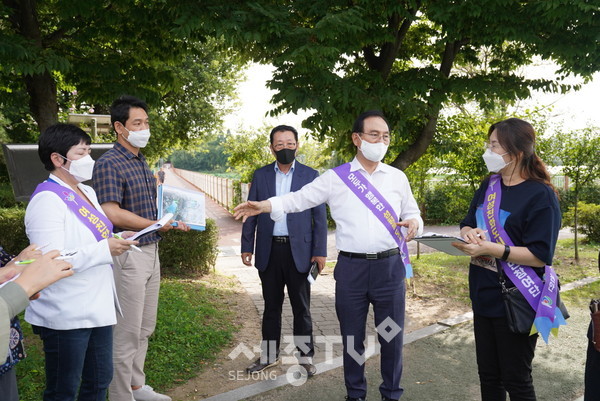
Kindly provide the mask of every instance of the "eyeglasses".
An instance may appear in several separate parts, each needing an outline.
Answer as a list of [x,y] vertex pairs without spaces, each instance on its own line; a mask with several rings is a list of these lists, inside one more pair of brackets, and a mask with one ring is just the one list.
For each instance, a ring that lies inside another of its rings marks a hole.
[[287,142],[289,143],[280,143],[272,145],[275,150],[276,152],[285,148],[290,149],[296,149],[297,144],[295,143]]
[[491,142],[485,142],[484,147],[484,149],[491,149],[489,150],[501,149],[502,147],[498,142],[494,142],[490,143]]
[[391,138],[391,136],[389,132],[369,131],[371,132],[366,132],[358,133],[362,135],[364,134],[374,142],[379,142],[377,141],[383,140],[384,143],[389,143]]

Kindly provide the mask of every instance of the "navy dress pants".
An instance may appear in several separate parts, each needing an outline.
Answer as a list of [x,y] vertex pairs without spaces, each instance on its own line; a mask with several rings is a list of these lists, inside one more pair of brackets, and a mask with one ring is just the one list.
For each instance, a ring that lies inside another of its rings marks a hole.
[[378,340],[381,347],[380,363],[383,382],[379,387],[381,395],[396,400],[402,395],[403,389],[399,386],[402,372],[402,355],[405,309],[405,268],[399,255],[377,260],[360,259],[339,255],[334,274],[336,282],[336,311],[340,324],[343,346],[344,378],[348,396],[353,398],[366,397],[367,387],[364,362],[366,321],[370,304],[373,304],[375,325],[378,330]]
[[292,257],[290,243],[283,243],[273,242],[269,262],[265,271],[259,272],[264,300],[264,308],[262,326],[262,334],[263,340],[261,345],[262,351],[261,359],[271,362],[279,356],[282,319],[282,308],[285,294],[284,290],[286,286],[293,314],[293,329],[294,341],[301,356],[314,356],[314,349],[312,331],[312,320],[310,312],[310,284],[307,279],[308,274],[298,272]]

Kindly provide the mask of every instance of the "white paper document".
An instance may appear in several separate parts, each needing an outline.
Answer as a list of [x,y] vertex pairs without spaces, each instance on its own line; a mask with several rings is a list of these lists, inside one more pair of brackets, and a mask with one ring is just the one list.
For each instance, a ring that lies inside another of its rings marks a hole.
[[161,229],[165,225],[169,223],[169,221],[173,219],[173,213],[167,213],[157,222],[153,224],[138,232],[132,236],[126,239],[133,241],[138,239],[144,236],[155,232]]
[[450,236],[429,232],[422,235],[413,238],[415,241],[451,255],[460,256],[466,255],[465,253],[451,245],[451,243],[456,242],[466,242],[461,237]]

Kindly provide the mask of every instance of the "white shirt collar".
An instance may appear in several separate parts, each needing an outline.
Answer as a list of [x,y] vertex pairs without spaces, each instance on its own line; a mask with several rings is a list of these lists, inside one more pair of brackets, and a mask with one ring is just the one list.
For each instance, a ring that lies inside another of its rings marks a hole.
[[[358,160],[355,156],[354,159],[350,162],[351,166],[350,167],[350,171],[362,170],[364,173],[368,174],[366,170]],[[376,168],[373,173],[373,174],[380,171],[385,173],[389,171],[390,166],[382,162],[379,162]]]

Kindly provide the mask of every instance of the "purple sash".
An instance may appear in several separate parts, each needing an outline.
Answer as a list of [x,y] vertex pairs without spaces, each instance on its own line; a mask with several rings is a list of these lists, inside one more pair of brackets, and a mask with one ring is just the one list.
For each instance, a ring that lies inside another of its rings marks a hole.
[[[566,323],[557,304],[558,284],[558,279],[552,267],[546,265],[544,274],[545,282],[536,274],[533,268],[497,259],[510,281],[514,284],[536,313],[531,334],[540,333],[547,343],[550,331]],[[490,177],[489,185],[486,191],[483,207],[484,219],[491,241],[511,246],[514,244],[500,223],[499,214],[501,199],[501,176],[497,174]]]
[[47,191],[54,193],[62,199],[68,207],[94,235],[98,241],[109,238],[112,235],[113,225],[108,218],[87,203],[74,191],[53,181],[46,181],[38,185],[31,197],[31,199],[40,192]]
[[406,278],[411,278],[413,275],[412,266],[410,262],[407,244],[399,226],[393,209],[387,201],[371,183],[364,177],[360,171],[350,172],[351,163],[347,163],[334,168],[333,170],[349,188],[382,223],[390,233],[398,245],[405,268],[406,272]]

